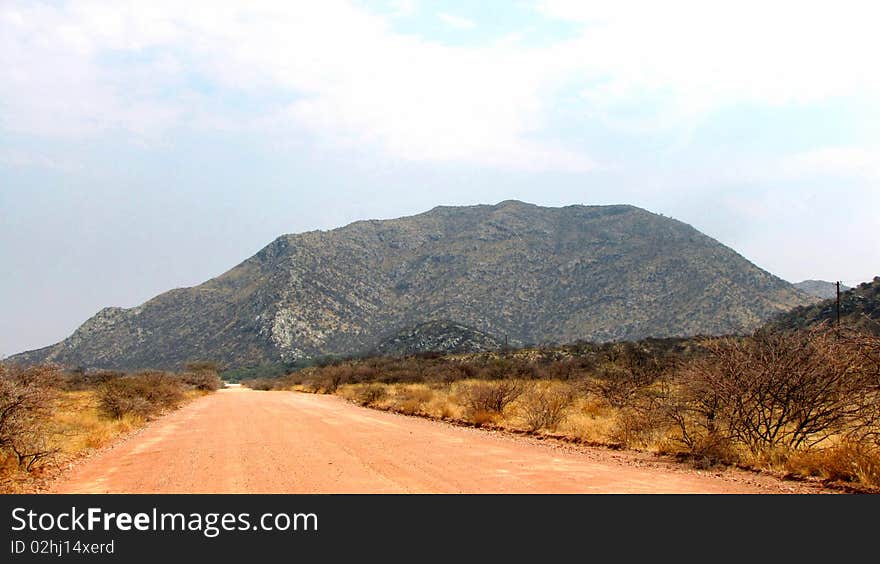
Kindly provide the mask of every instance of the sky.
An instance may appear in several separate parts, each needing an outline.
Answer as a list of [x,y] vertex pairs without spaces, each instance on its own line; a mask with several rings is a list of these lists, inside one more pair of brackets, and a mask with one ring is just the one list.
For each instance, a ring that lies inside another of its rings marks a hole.
[[542,205],[629,203],[691,224],[770,272],[792,282],[812,278],[858,283],[880,274],[880,91],[878,9],[873,2],[631,0],[377,1],[30,1],[2,0],[0,10],[0,357],[58,342],[104,306],[133,307],[171,288],[195,285],[227,271],[281,234],[338,227],[359,219],[384,219],[419,213],[440,205],[468,205],[516,199]]

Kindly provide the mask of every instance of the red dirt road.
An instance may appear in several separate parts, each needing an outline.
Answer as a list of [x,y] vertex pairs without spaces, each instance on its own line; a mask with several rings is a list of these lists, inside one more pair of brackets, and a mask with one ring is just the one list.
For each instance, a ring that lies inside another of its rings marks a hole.
[[663,461],[649,455],[567,445],[466,428],[357,407],[337,397],[286,392],[261,392],[232,388],[205,396],[154,422],[110,448],[80,462],[51,488],[58,493],[787,493],[817,491],[807,486],[738,470],[699,472],[681,464]]

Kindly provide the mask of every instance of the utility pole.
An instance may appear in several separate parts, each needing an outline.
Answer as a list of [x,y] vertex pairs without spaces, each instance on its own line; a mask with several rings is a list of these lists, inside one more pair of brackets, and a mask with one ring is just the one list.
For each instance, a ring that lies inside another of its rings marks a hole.
[[841,305],[840,302],[840,281],[836,281],[836,323],[839,330],[840,324]]

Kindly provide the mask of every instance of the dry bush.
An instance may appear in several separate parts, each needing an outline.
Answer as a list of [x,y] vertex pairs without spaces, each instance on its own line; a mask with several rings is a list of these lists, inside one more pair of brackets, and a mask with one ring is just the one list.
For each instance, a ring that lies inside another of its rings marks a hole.
[[70,391],[77,391],[94,389],[111,380],[125,375],[125,373],[120,371],[103,370],[95,371],[86,371],[82,369],[78,369],[69,372],[65,374],[63,389]]
[[0,450],[14,454],[20,469],[30,471],[41,462],[51,458],[58,451],[48,444],[49,429],[48,424],[57,393],[57,388],[62,382],[60,372],[56,367],[47,365],[24,368],[0,364]]
[[342,385],[352,380],[352,367],[344,365],[330,365],[320,369],[318,381],[316,382],[323,393],[332,394]]
[[274,390],[278,384],[277,379],[271,378],[254,378],[252,379],[242,380],[241,383],[244,387],[255,390],[264,391]]
[[374,405],[386,397],[387,393],[385,386],[378,384],[371,384],[367,385],[364,385],[355,391],[354,400],[359,404],[363,406],[369,406]]
[[573,359],[565,359],[563,360],[553,360],[547,363],[537,367],[537,377],[541,379],[556,380],[569,380],[578,376],[581,372],[581,366],[579,362]]
[[348,380],[353,383],[367,382],[371,382],[377,379],[380,374],[379,370],[375,366],[365,365],[357,365],[352,368]]
[[223,383],[216,372],[202,371],[191,372],[187,371],[180,374],[180,380],[186,385],[194,389],[201,391],[215,391],[223,387]]
[[324,391],[320,383],[320,379],[315,376],[310,374],[303,377],[299,385],[298,389],[303,392],[310,393],[321,393]]
[[537,375],[536,367],[530,362],[524,359],[512,358],[491,358],[480,367],[479,372],[479,378],[486,380],[523,379],[535,379]]
[[53,432],[48,424],[48,418],[34,421],[22,430],[10,445],[11,450],[15,454],[19,469],[28,472],[32,471],[43,463],[52,460],[59,451],[58,447],[51,445],[50,438]]
[[555,431],[565,418],[566,413],[575,398],[572,389],[567,386],[546,388],[534,386],[520,398],[518,405],[520,412],[528,430],[533,432],[543,429]]
[[631,447],[646,447],[659,440],[662,436],[662,420],[655,411],[649,411],[627,407],[619,411],[611,430],[610,437],[615,442]]
[[98,400],[101,411],[112,418],[119,419],[128,414],[138,415],[146,417],[159,413],[164,409],[178,406],[184,398],[184,386],[180,379],[173,375],[161,372],[144,372],[115,379],[104,384],[98,391]]
[[179,375],[182,382],[186,385],[194,389],[202,391],[215,391],[223,387],[223,383],[219,376],[217,363],[202,361],[200,362],[191,362],[185,365],[185,371]]
[[669,367],[670,361],[662,359],[652,352],[643,349],[632,343],[613,343],[604,355],[606,360],[596,366],[594,376],[582,382],[585,391],[603,399],[610,407],[621,408],[630,407],[641,391],[655,382]]
[[409,385],[399,390],[398,395],[403,399],[416,401],[420,403],[426,403],[430,402],[434,395],[433,390],[423,385]]
[[421,384],[400,385],[396,388],[394,400],[392,408],[396,411],[409,415],[428,412],[427,405],[434,398],[434,391]]
[[434,384],[450,384],[459,380],[472,379],[478,374],[478,370],[475,366],[462,362],[444,362],[427,368],[424,373],[424,378],[426,382]]
[[635,373],[619,367],[610,366],[602,368],[595,377],[584,380],[581,384],[585,391],[598,397],[605,401],[610,407],[619,408],[629,407],[641,389],[653,382],[653,378],[648,378],[642,373]]
[[479,412],[501,414],[507,406],[519,397],[524,391],[524,385],[520,381],[502,380],[501,381],[473,383],[465,387],[463,393],[464,405],[472,415]]
[[728,440],[746,446],[754,456],[766,450],[810,448],[847,429],[866,408],[861,400],[868,391],[859,373],[851,343],[826,327],[793,333],[761,333],[749,339],[718,339],[707,344],[708,356],[694,360],[680,374],[681,398],[669,406],[669,414],[678,424],[687,442]]
[[862,334],[854,332],[846,332],[845,336],[857,362],[861,393],[855,399],[856,411],[847,434],[849,440],[857,442],[869,442],[880,448],[880,337],[870,334]]

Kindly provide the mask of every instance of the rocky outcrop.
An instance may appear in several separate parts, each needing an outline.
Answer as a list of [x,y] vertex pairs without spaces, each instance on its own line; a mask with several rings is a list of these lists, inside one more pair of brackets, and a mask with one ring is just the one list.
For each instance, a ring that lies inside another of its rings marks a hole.
[[402,329],[395,334],[383,340],[372,350],[368,352],[369,356],[405,356],[423,353],[435,352],[447,354],[476,353],[498,350],[503,347],[503,341],[476,329],[462,325],[450,320],[438,320],[420,324],[414,327]]

